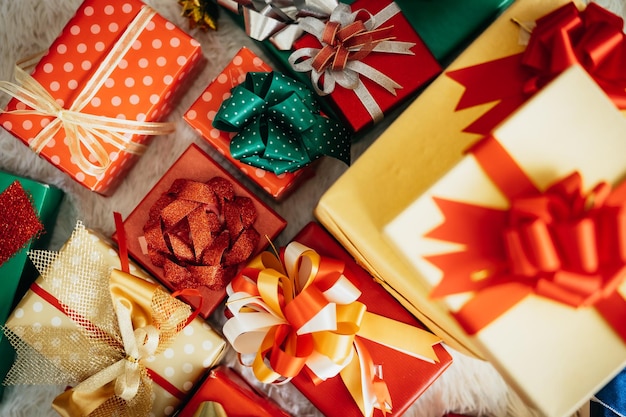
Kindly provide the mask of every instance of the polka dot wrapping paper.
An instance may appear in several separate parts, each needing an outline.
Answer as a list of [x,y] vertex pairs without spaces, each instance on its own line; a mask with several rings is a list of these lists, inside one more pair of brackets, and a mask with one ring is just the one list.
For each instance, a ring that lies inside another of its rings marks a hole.
[[[163,120],[175,106],[178,96],[185,88],[186,82],[204,60],[198,42],[158,14],[154,14],[142,25],[135,27],[135,18],[146,11],[147,6],[137,0],[114,2],[87,0],[80,7],[30,75],[66,110],[78,105],[75,101],[85,102],[80,112],[123,120],[145,122],[157,122]],[[86,187],[101,194],[111,195],[126,171],[130,169],[140,152],[130,153],[128,147],[120,149],[111,143],[111,134],[96,138],[102,147],[99,160],[93,146],[83,143],[72,149],[66,129],[60,128],[38,154]],[[57,121],[54,117],[29,113],[0,113],[0,125],[26,144],[33,144],[34,138],[49,125]],[[110,74],[104,76],[102,84],[91,86],[101,62],[115,56]],[[124,139],[147,146],[152,136],[142,134],[123,133]],[[77,161],[83,156],[90,163],[103,168],[97,172],[86,171]],[[6,110],[28,110],[27,105],[14,98],[8,105]],[[125,48],[117,42],[129,32],[133,34]],[[90,88],[96,90],[88,95],[83,91]]]
[[224,69],[207,87],[204,91],[185,113],[184,118],[204,139],[238,168],[254,183],[277,200],[281,200],[294,190],[298,184],[314,175],[315,163],[292,173],[288,172],[277,175],[269,171],[251,166],[235,159],[230,152],[230,142],[236,133],[223,131],[213,127],[213,121],[223,101],[229,98],[234,87],[244,82],[247,72],[271,72],[272,68],[264,62],[250,50],[244,47],[238,52]]
[[[200,378],[217,363],[225,346],[224,340],[205,322],[199,318],[194,318],[175,338],[171,344],[151,358],[146,358],[144,362],[152,379],[152,390],[153,394],[152,415],[172,415],[181,401],[185,399]],[[6,324],[7,328],[22,338],[39,355],[46,356],[46,352],[54,352],[62,336],[54,337],[41,337],[42,333],[49,335],[56,330],[70,336],[72,332],[77,333],[78,325],[59,309],[57,296],[75,279],[79,269],[76,267],[75,272],[63,275],[58,273],[38,278],[26,295],[16,307]],[[105,266],[111,269],[120,267],[120,258],[115,249],[102,237],[88,229],[77,227],[76,232],[59,252],[80,250],[78,247],[87,245],[86,240],[95,252],[83,256],[100,257]],[[137,277],[151,281],[148,275],[131,262],[130,273]],[[60,358],[52,357],[45,357],[54,363]],[[45,366],[38,366],[43,375]],[[26,339],[29,334],[33,335],[32,339]],[[74,258],[79,255],[70,252]],[[143,297],[139,292],[136,297]],[[25,328],[33,331],[24,331]]]

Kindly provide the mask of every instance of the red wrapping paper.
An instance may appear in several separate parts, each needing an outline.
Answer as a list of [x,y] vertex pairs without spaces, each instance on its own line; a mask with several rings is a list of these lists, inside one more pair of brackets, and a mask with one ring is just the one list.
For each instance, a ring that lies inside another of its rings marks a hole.
[[[370,341],[364,341],[375,362],[384,366],[384,379],[388,386],[393,403],[393,412],[386,416],[400,416],[447,368],[452,363],[452,358],[442,345],[435,345],[434,349],[439,359],[439,363],[432,364],[406,355]],[[317,223],[311,222],[300,231],[293,239],[317,251],[321,256],[325,256],[345,262],[346,266],[345,274],[347,278],[356,283],[362,294],[359,300],[367,305],[367,310],[419,328],[425,328],[378,284],[365,270],[358,266],[351,256]],[[343,417],[347,415],[360,415],[360,411],[339,376],[329,379],[318,385],[314,385],[309,376],[302,372],[291,381],[326,417]],[[378,409],[374,411],[374,416],[380,417],[384,414]]]
[[[395,96],[374,82],[362,76],[361,79],[385,115],[401,103],[412,96],[441,71],[440,65],[403,15],[399,13],[386,22],[383,27],[393,25],[392,36],[395,36],[397,41],[413,42],[417,44],[411,48],[415,55],[407,55],[380,53],[371,53],[361,61],[382,72],[402,86],[397,92]],[[358,132],[374,123],[370,115],[353,91],[337,86],[333,92],[326,97],[337,112],[354,131]],[[358,0],[351,4],[353,13],[360,9],[367,9],[371,14],[375,14],[388,5],[390,1],[364,0]],[[310,48],[321,48],[320,42],[312,35],[306,34],[294,43],[294,49]]]
[[225,98],[230,95],[231,89],[243,82],[248,72],[269,72],[273,69],[264,62],[250,50],[244,47],[235,55],[231,61],[216,78],[212,81],[198,98],[184,114],[185,121],[192,127],[212,146],[240,170],[254,183],[267,193],[277,200],[285,198],[298,184],[314,175],[315,169],[315,163],[292,173],[285,173],[278,175],[262,169],[251,166],[233,158],[230,152],[230,141],[234,134],[214,128],[212,124],[216,114]]
[[[177,160],[124,221],[124,227],[127,237],[129,255],[151,274],[172,291],[177,289],[174,284],[166,279],[163,269],[154,265],[144,247],[144,226],[148,220],[150,210],[163,193],[167,192],[174,181],[178,179],[185,179],[194,181],[205,182],[216,176],[224,178],[231,182],[235,191],[235,195],[250,198],[257,212],[257,218],[253,226],[261,237],[255,250],[253,256],[265,249],[269,245],[265,235],[274,240],[286,225],[286,221],[272,209],[260,200],[196,145],[192,144]],[[200,311],[200,315],[205,318],[213,311],[225,296],[225,289],[217,290],[211,290],[204,286],[198,288],[202,295],[202,303]],[[197,309],[201,300],[187,297],[180,297]]]
[[[199,43],[173,24],[157,14],[150,21],[133,43],[104,83],[82,109],[82,113],[129,120],[150,121],[161,121],[171,112],[188,81],[204,60]],[[110,51],[145,3],[138,0],[128,0],[122,3],[106,1],[85,0],[35,68],[31,74],[64,109],[69,109]],[[81,171],[64,140],[66,134],[63,127],[38,155],[47,160],[87,188],[105,195],[111,195],[137,159],[137,155],[122,151],[107,143],[101,143],[112,162],[103,173],[97,176]],[[0,114],[0,125],[27,145],[43,128],[53,121],[52,117],[29,114],[5,114]],[[132,142],[148,145],[152,136],[132,135]],[[22,110],[26,108],[25,104],[13,99],[5,110]],[[93,157],[83,148],[83,152],[93,163]]]
[[258,392],[237,373],[232,369],[225,366],[220,366],[211,370],[204,381],[185,406],[179,413],[177,417],[192,417],[202,402],[213,401],[220,403],[229,417],[288,417],[289,415],[268,398]]

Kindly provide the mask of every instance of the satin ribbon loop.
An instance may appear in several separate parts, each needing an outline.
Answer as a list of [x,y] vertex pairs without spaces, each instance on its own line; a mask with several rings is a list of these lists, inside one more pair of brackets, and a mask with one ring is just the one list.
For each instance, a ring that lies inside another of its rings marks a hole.
[[[104,260],[98,241],[79,221],[73,233],[61,252],[35,251],[28,253],[43,279],[56,284],[46,289],[36,284],[30,289],[66,317],[67,323],[63,326],[24,326],[25,333],[61,341],[34,356],[25,352],[33,353],[32,340],[29,335],[15,346],[18,353],[15,366],[20,370],[19,378],[27,378],[34,383],[54,383],[73,386],[54,398],[53,407],[63,416],[78,414],[93,417],[116,415],[148,415],[152,407],[152,386],[159,378],[152,379],[152,373],[146,366],[148,361],[171,346],[174,340],[186,325],[192,311],[188,305],[172,297],[158,285],[110,267]],[[174,388],[173,395],[179,394]]]
[[238,133],[231,139],[230,148],[232,157],[249,165],[273,172],[278,175],[288,172],[295,172],[322,156],[326,155],[339,159],[349,165],[350,160],[350,138],[347,129],[339,123],[320,114],[319,106],[312,93],[305,85],[282,74],[274,72],[268,73],[252,72],[247,74],[244,82],[233,89],[230,97],[223,102],[213,122],[213,126],[221,130]]
[[395,95],[395,90],[403,87],[384,74],[361,60],[371,53],[407,54],[414,55],[410,49],[416,44],[408,42],[396,41],[392,33],[393,26],[383,27],[381,26],[401,11],[393,1],[374,16],[363,8],[353,13],[349,5],[340,4],[334,9],[328,21],[324,23],[314,18],[303,18],[300,27],[317,38],[322,48],[302,48],[295,51],[289,56],[289,63],[295,71],[309,73],[316,93],[320,95],[327,95],[333,92],[337,84],[345,88],[353,90],[366,108],[375,122],[383,118],[382,111],[360,79],[362,75]]
[[[235,278],[227,288],[228,297],[227,306],[230,317],[223,328],[224,334],[239,354],[255,354],[252,369],[256,377],[263,383],[284,383],[304,371],[317,384],[340,374],[365,416],[369,417],[377,406],[391,407],[387,398],[378,400],[377,395],[386,391],[386,385],[381,378],[372,376],[373,363],[366,347],[359,342],[360,337],[371,340],[415,357],[433,362],[438,360],[432,347],[441,340],[425,331],[367,312],[366,305],[357,301],[361,293],[344,273],[344,262],[320,256],[316,251],[295,241],[286,247],[279,258],[265,251],[249,264],[260,270],[256,272],[249,268]],[[241,291],[247,287],[250,292]],[[250,283],[256,283],[255,289]]]
[[[472,204],[435,199],[435,203],[442,211],[445,221],[425,236],[457,243],[464,247],[462,251],[439,254],[425,258],[443,271],[444,278],[432,292],[438,296],[474,291],[474,295],[456,314],[461,325],[471,334],[479,331],[531,293],[576,308],[594,306],[626,341],[626,336],[617,318],[626,310],[626,302],[615,292],[625,278],[626,260],[624,249],[626,241],[626,203],[625,182],[614,188],[602,181],[587,191],[583,187],[582,177],[578,171],[557,180],[542,191],[529,186],[519,187],[530,182],[526,174],[495,139],[491,138],[472,148],[472,155],[510,203],[509,210],[496,210]],[[453,226],[461,220],[474,223],[473,229],[465,232]],[[480,279],[473,279],[480,274]]]

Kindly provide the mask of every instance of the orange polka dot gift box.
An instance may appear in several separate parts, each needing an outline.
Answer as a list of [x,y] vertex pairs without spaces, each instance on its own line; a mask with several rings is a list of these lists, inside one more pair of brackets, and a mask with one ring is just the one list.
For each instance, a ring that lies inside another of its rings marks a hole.
[[53,408],[63,416],[161,416],[172,415],[208,371],[218,362],[225,347],[225,342],[207,323],[192,314],[188,305],[172,296],[132,262],[123,261],[117,251],[96,232],[87,228],[79,221],[69,239],[59,252],[31,251],[31,258],[42,274],[34,283],[8,319],[4,330],[17,352],[16,360],[7,377],[8,384],[57,384],[69,387],[53,400]]
[[272,68],[250,50],[244,47],[236,53],[232,60],[210,84],[186,112],[184,118],[203,138],[240,170],[254,183],[276,200],[282,200],[302,182],[314,174],[315,162],[320,156],[328,155],[350,163],[350,134],[346,127],[320,113],[319,104],[310,89],[303,84],[279,73],[272,72]]
[[191,144],[180,156],[124,221],[129,255],[153,276],[172,291],[188,288],[196,288],[200,293],[200,297],[181,297],[194,308],[198,308],[202,317],[208,317],[226,296],[225,285],[246,264],[249,259],[265,249],[283,230],[287,223],[283,218],[251,192],[195,144]]
[[139,0],[126,0],[118,2],[85,0],[29,75],[22,66],[16,65],[14,82],[0,81],[0,90],[13,97],[4,112],[0,114],[0,125],[75,180],[89,189],[110,196],[154,135],[170,133],[173,129],[173,124],[160,122],[169,114],[190,77],[204,61],[199,43]]

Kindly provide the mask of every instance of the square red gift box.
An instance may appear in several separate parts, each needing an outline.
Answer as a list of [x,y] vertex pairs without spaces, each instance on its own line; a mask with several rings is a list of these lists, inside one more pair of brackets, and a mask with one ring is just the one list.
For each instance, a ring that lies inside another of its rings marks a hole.
[[33,150],[87,188],[105,195],[111,194],[149,142],[152,136],[171,132],[171,124],[153,123],[164,119],[174,107],[178,95],[184,88],[184,83],[203,60],[199,43],[139,0],[128,0],[121,2],[86,0],[34,68],[30,77],[26,72],[16,68],[16,78],[20,86],[3,82],[0,88],[15,97],[0,116],[0,124]]
[[[447,368],[453,359],[437,339],[431,334],[372,278],[318,223],[310,222],[281,253],[280,261],[268,251],[254,259],[229,285],[228,312],[229,318],[222,331],[235,350],[247,358],[251,353],[256,357],[250,362],[255,375],[263,382],[279,382],[287,377],[326,416],[383,416],[382,407],[388,416],[400,416]],[[408,353],[416,348],[420,353]]]
[[[251,215],[250,210],[256,213],[252,226],[245,228],[239,236],[244,236],[253,228],[259,236],[250,251],[253,256],[265,249],[271,239],[275,239],[286,226],[286,221],[245,187],[196,145],[192,144],[182,154],[124,221],[129,255],[168,288],[173,291],[190,286],[197,286],[203,298],[180,297],[195,308],[200,308],[200,315],[205,318],[213,311],[225,296],[225,287],[209,289],[208,284],[193,278],[208,272],[201,267],[206,267],[209,273],[219,271],[221,266],[225,275],[237,272],[243,265],[230,263],[230,258],[239,256],[236,252],[248,243],[244,240],[222,244],[224,229],[218,237],[210,238],[205,232],[226,227],[234,237],[236,227],[240,226],[239,221],[233,217],[241,216],[246,223]],[[219,193],[230,184],[235,197],[224,203],[211,202],[211,192],[198,183],[217,184]],[[211,259],[203,258],[194,260],[186,258],[187,252],[181,248],[185,243],[198,257],[209,252]],[[149,233],[161,234],[165,247],[152,246]],[[195,217],[200,211],[213,212],[218,216]],[[162,260],[167,257],[164,267],[155,265],[154,260]],[[244,203],[243,212],[236,211],[239,201]],[[156,227],[149,225],[151,220],[156,220]],[[143,230],[147,224],[150,228],[148,234]],[[201,255],[200,247],[204,248]]]
[[196,417],[199,408],[206,402],[216,402],[222,406],[228,417],[288,417],[288,414],[281,409],[267,397],[259,393],[231,368],[224,366],[218,366],[210,371],[206,378],[185,406],[180,411],[177,417]]
[[271,72],[272,68],[247,48],[242,47],[224,69],[208,86],[205,90],[191,106],[184,115],[184,119],[211,145],[240,170],[253,182],[275,199],[280,200],[287,196],[298,184],[314,175],[314,165],[310,165],[293,173],[288,172],[277,175],[269,171],[251,166],[236,159],[230,154],[230,142],[234,133],[219,130],[213,127],[213,121],[224,100],[230,96],[232,88],[244,82],[247,72]]
[[[315,29],[316,35],[307,33],[294,43],[295,51],[289,59],[296,72],[311,72],[312,84],[330,84],[329,79],[334,78],[337,83],[334,88],[320,88],[337,112],[354,131],[358,132],[383,118],[385,114],[411,97],[441,71],[441,66],[394,2],[373,0],[358,0],[350,4],[341,19],[348,19],[336,28],[329,29],[328,23]],[[355,36],[351,36],[352,28],[360,22],[364,22],[364,29]],[[352,78],[355,74],[359,81],[355,88]],[[346,58],[341,55],[343,50],[349,51]],[[350,88],[340,85],[343,81],[344,85],[350,84]],[[325,36],[334,33],[333,38]],[[350,11],[358,14],[351,16]],[[320,77],[319,83],[315,77]]]

